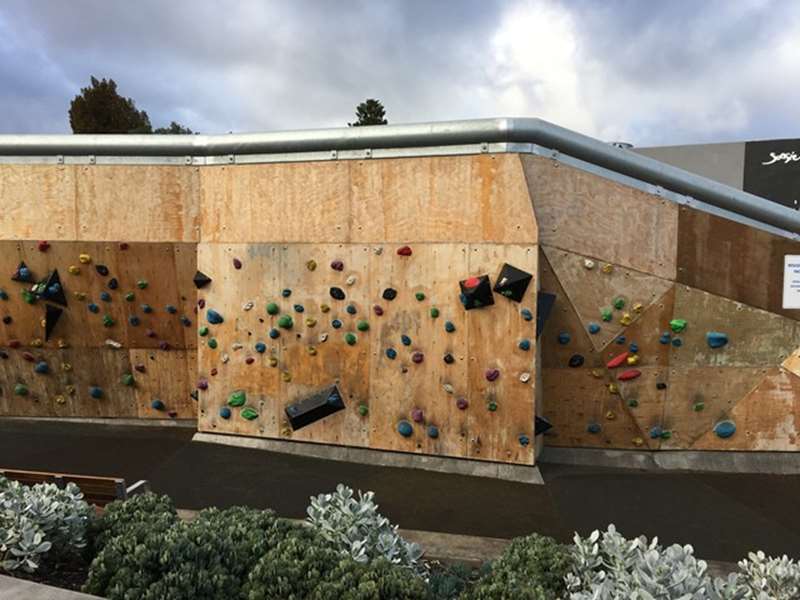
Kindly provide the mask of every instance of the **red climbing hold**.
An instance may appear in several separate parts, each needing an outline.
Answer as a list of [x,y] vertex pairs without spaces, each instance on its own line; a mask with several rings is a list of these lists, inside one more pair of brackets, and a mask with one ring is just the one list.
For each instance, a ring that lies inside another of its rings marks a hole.
[[236,258],[233,259],[233,264],[234,268],[238,270],[242,268],[242,263],[240,259]]
[[13,339],[8,342],[8,346],[11,348],[15,349],[21,347],[21,343],[19,340]]
[[463,281],[464,287],[470,289],[478,287],[482,280],[478,277],[470,277]]
[[199,299],[197,303],[199,308],[202,309],[204,308],[206,304],[204,299],[202,298],[200,299]]
[[212,368],[210,372],[211,377],[212,376],[216,376],[218,373],[218,372],[217,368]]
[[134,368],[135,370],[140,373],[145,373],[146,369],[146,366],[143,364],[138,364],[134,366]]
[[618,381],[626,381],[638,378],[641,374],[641,371],[634,369],[628,369],[621,373],[618,377]]
[[612,369],[622,366],[626,361],[630,353],[626,351],[620,354],[609,360],[607,364],[607,368]]
[[334,260],[335,261],[332,261],[330,267],[334,270],[338,271],[342,271],[344,267],[344,263],[340,260]]
[[382,307],[378,305],[374,305],[373,309],[376,316],[381,316],[385,313]]
[[22,358],[27,361],[30,362],[34,362],[35,358],[31,353],[27,352],[23,352],[22,354]]
[[246,364],[253,364],[255,360],[252,356],[248,356],[245,360]]
[[120,242],[119,245],[119,249],[122,251],[128,250],[129,248],[129,244],[125,242]]
[[38,242],[38,250],[42,252],[46,252],[50,247],[50,246],[49,242],[43,240]]
[[398,247],[397,253],[398,255],[403,256],[411,256],[412,254],[412,249],[408,246],[403,246],[399,248]]

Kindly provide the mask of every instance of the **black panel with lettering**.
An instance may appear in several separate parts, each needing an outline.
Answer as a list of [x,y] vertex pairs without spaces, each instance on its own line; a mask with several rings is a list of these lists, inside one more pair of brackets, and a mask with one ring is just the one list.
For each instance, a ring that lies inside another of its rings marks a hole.
[[800,208],[800,139],[747,142],[745,146],[745,158],[743,187],[745,191],[760,196],[789,207],[796,209]]

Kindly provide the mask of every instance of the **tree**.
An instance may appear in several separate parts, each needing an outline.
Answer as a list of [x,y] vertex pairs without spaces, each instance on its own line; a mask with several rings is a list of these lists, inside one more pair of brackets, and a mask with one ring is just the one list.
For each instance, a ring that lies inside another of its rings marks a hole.
[[381,102],[375,99],[368,99],[356,107],[356,113],[357,121],[353,123],[348,123],[348,126],[354,127],[358,126],[379,125],[386,125],[388,122],[385,117],[385,110]]
[[152,128],[146,111],[138,111],[132,98],[125,98],[119,95],[115,81],[111,79],[105,79],[99,80],[92,75],[90,87],[82,88],[81,93],[72,100],[69,111],[70,125],[74,133],[94,134],[99,133],[116,133],[120,134],[135,133],[152,133]]
[[193,132],[189,127],[185,127],[174,121],[172,121],[169,126],[156,128],[152,133],[159,134],[192,134]]

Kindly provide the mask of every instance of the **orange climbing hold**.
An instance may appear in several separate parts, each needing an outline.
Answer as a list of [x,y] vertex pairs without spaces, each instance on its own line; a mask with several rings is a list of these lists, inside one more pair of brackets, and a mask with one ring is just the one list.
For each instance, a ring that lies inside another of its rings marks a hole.
[[616,356],[607,362],[607,368],[612,369],[622,366],[626,361],[630,353],[626,351]]
[[639,377],[642,373],[637,369],[627,369],[618,376],[618,381],[627,381],[635,379]]

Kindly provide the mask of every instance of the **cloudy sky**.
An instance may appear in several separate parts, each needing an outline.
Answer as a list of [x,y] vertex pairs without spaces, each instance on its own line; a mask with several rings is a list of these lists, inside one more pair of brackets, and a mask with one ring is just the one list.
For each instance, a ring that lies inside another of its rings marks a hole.
[[382,99],[391,123],[501,116],[537,116],[599,138],[648,145],[800,136],[800,2],[752,0],[224,0],[1,0],[0,5],[0,133],[69,133],[67,105],[91,75],[115,78],[121,92],[147,111],[155,127],[176,120],[202,133],[257,131],[340,126],[351,120],[355,105],[368,96]]

